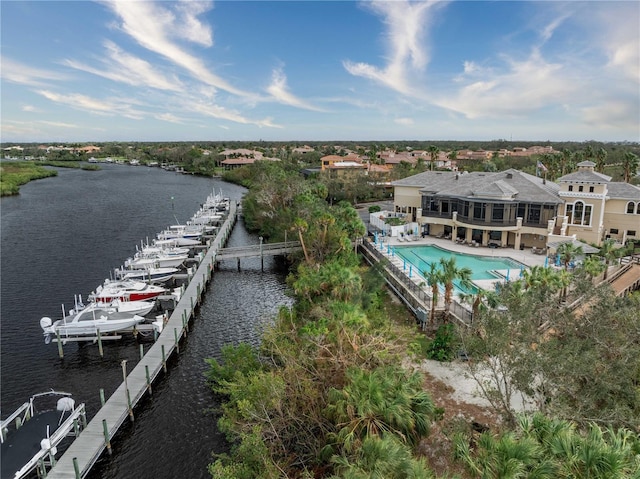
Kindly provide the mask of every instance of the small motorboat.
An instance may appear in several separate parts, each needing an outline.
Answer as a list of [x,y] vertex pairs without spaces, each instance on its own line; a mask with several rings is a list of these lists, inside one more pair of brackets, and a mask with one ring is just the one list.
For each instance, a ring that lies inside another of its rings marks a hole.
[[147,281],[151,283],[164,283],[173,277],[179,270],[173,267],[163,267],[159,268],[153,267],[140,269],[129,269],[125,268],[117,269],[114,272],[117,279],[124,280]]
[[135,302],[135,306],[130,306],[132,302],[121,302],[117,307],[98,303],[91,303],[88,307],[76,301],[76,309],[71,309],[67,315],[63,306],[62,311],[63,319],[54,321],[49,317],[42,317],[40,323],[45,339],[46,344],[50,343],[53,337],[58,335],[64,338],[84,336],[95,336],[99,334],[106,334],[115,333],[132,328],[139,323],[145,320],[144,316],[134,311],[143,312],[139,307],[141,303],[145,303],[146,315],[153,307],[153,303],[147,302]]
[[163,287],[147,283],[142,281],[128,280],[116,281],[107,279],[104,283],[96,288],[96,290],[89,295],[88,299],[100,303],[109,303],[116,299],[122,301],[142,301],[149,300],[166,293],[168,291]]
[[54,463],[58,451],[57,447],[64,438],[77,432],[75,426],[84,427],[86,423],[86,415],[84,403],[76,406],[71,394],[52,390],[34,395],[1,423],[0,427],[1,451],[1,478],[20,479],[29,476],[36,471],[38,477],[46,477],[47,473],[46,468]]
[[139,252],[132,258],[127,259],[125,262],[125,267],[131,269],[143,269],[149,267],[154,267],[158,268],[167,267],[177,267],[182,265],[188,258],[188,253],[178,254],[171,254],[160,251],[154,252],[151,251],[147,252]]

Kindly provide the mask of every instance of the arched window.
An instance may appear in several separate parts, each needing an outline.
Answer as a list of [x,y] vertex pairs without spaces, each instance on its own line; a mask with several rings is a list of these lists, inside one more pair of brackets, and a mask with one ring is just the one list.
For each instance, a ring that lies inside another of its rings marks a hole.
[[630,201],[629,203],[628,201],[626,212],[628,214],[633,214],[635,209],[635,203]]
[[567,211],[572,212],[571,223],[575,225],[590,226],[591,222],[592,209],[592,205],[588,205],[581,201],[576,201],[572,206],[572,208],[569,207],[572,205],[567,205],[568,207]]
[[577,224],[578,225],[582,224],[582,219],[584,208],[584,204],[582,201],[578,201],[574,203],[573,214],[573,224]]

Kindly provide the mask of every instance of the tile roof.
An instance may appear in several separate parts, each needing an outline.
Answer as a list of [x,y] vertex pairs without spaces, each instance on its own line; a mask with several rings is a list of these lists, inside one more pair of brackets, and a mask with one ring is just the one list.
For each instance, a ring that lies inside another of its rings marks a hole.
[[452,172],[426,172],[393,182],[393,186],[419,187],[421,192],[453,197],[497,199],[508,201],[542,202],[562,205],[563,201],[558,195],[559,185],[513,169],[504,171],[495,173],[485,172],[475,172],[464,174]]
[[632,185],[628,183],[620,182],[612,182],[607,185],[608,194],[609,198],[616,199],[640,200],[640,187]]
[[559,178],[555,181],[562,182],[571,182],[594,183],[605,183],[610,181],[612,177],[594,171],[586,170],[581,170],[576,172],[570,173]]

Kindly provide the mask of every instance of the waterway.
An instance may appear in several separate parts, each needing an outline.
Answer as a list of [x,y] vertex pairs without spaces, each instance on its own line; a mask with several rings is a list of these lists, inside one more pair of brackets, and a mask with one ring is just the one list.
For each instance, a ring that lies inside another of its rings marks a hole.
[[[60,175],[23,185],[20,196],[2,198],[0,205],[1,218],[0,311],[0,401],[3,418],[34,393],[52,388],[73,393],[76,401],[86,403],[89,418],[100,408],[99,389],[104,389],[107,398],[122,381],[122,360],[127,360],[127,367],[132,368],[139,359],[139,344],[130,338],[106,344],[102,359],[96,345],[67,344],[64,348],[64,359],[59,359],[56,344],[45,345],[38,322],[42,316],[60,317],[62,303],[70,308],[75,294],[88,294],[135,252],[135,246],[170,225],[188,220],[214,188],[234,200],[239,200],[245,192],[244,188],[214,179],[197,177],[152,168],[123,165],[101,165],[100,171],[58,169]],[[219,357],[223,344],[246,342],[258,346],[262,328],[271,321],[280,305],[292,303],[285,293],[285,271],[270,258],[265,258],[263,272],[258,259],[242,261],[242,270],[238,273],[235,260],[224,264],[216,274],[194,319],[191,331],[170,363],[168,373],[154,384],[153,393],[135,412],[135,422],[123,428],[113,442],[114,456],[104,455],[92,471],[90,478],[207,478],[206,465],[211,462],[211,452],[224,452],[228,445],[217,429],[215,409],[219,406],[204,381],[205,357]],[[258,243],[258,238],[246,231],[240,220],[229,240],[231,246]]]

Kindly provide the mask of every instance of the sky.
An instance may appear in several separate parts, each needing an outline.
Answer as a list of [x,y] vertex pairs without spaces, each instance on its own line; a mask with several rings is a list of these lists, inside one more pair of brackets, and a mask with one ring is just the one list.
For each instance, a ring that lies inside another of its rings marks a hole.
[[1,1],[0,6],[0,141],[7,142],[202,141],[392,141],[413,140],[640,141],[640,1],[427,1],[230,1]]

